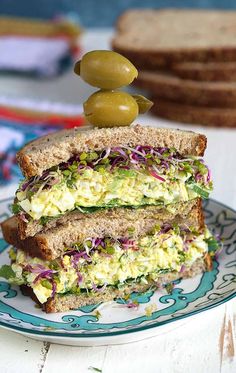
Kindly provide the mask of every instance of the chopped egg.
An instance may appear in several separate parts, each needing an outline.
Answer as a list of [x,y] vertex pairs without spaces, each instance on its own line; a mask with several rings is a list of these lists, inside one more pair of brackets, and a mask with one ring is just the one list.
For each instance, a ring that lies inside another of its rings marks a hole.
[[47,288],[40,283],[38,282],[33,288],[33,290],[40,303],[45,303],[50,296],[51,298],[52,290]]
[[101,172],[90,169],[78,175],[73,188],[68,186],[65,179],[60,185],[60,190],[56,185],[48,189],[44,189],[31,196],[30,200],[26,198],[26,195],[23,191],[16,194],[21,208],[29,214],[33,219],[38,220],[43,216],[53,217],[64,212],[74,210],[76,206],[87,207],[93,206],[100,207],[109,204],[114,204],[118,206],[124,205],[133,206],[140,206],[146,204],[156,204],[162,202],[166,204],[189,200],[191,195],[191,199],[198,195],[189,189],[185,183],[185,178],[179,179],[174,182],[167,181],[163,182],[145,173],[139,172],[134,172],[134,177],[124,176],[121,177],[118,171],[111,173],[107,171]]
[[[91,290],[94,286],[115,285],[123,283],[128,279],[135,279],[151,275],[151,278],[158,279],[158,273],[163,269],[168,272],[174,271],[179,272],[183,264],[190,266],[199,258],[203,257],[208,249],[207,243],[203,240],[210,235],[206,229],[205,234],[200,234],[188,243],[188,249],[185,253],[183,239],[173,229],[166,233],[150,235],[141,238],[137,243],[139,250],[125,249],[114,246],[114,253],[110,255],[103,255],[98,249],[90,254],[91,261],[87,262],[84,258],[79,258],[75,265],[72,256],[65,254],[62,258],[57,260],[58,269],[53,272],[53,280],[56,285],[56,292],[62,294],[69,291],[75,287],[82,289]],[[44,303],[48,298],[52,296],[52,288],[43,285],[44,277],[36,279],[41,271],[48,271],[51,267],[50,262],[35,258],[31,258],[23,250],[17,250],[16,262],[12,263],[12,269],[15,273],[18,282],[20,281],[31,287],[41,303]],[[30,267],[39,268],[39,272],[35,271],[31,272],[26,269]]]

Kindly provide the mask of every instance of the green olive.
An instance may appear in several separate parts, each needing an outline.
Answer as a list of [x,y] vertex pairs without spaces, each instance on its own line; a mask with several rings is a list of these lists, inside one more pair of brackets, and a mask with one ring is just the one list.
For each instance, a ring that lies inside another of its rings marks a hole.
[[80,75],[83,80],[92,86],[97,87],[103,89],[116,89],[128,85],[138,76],[138,72],[134,65],[126,58],[118,53],[112,51],[104,50],[96,50],[87,53],[83,56],[81,60],[76,63],[74,67],[74,72],[78,75]]
[[84,113],[86,118],[88,122],[98,127],[128,126],[133,122],[138,115],[139,110],[138,105],[136,101],[132,96],[125,92],[117,91],[105,91],[101,90],[96,92],[90,96],[84,104]]
[[143,114],[147,112],[153,105],[153,102],[148,99],[145,97],[141,95],[135,95],[137,94],[131,96],[136,100],[136,101],[138,105],[139,109],[139,114]]

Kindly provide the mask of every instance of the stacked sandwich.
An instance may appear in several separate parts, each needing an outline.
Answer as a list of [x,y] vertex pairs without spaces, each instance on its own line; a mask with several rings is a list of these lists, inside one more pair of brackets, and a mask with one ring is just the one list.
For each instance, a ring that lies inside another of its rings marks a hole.
[[135,126],[95,129],[82,132],[78,129],[67,130],[45,136],[26,145],[18,154],[18,161],[25,178],[18,188],[13,206],[14,216],[2,223],[2,229],[5,240],[14,247],[10,251],[11,265],[5,265],[0,269],[0,274],[11,282],[20,285],[23,292],[39,302],[46,312],[60,312],[121,297],[127,297],[134,291],[143,292],[151,288],[157,288],[178,278],[191,277],[207,269],[211,270],[211,259],[218,245],[205,225],[201,205],[201,197],[207,197],[212,188],[211,176],[208,168],[201,157],[206,147],[206,140],[205,136],[185,131]]
[[130,10],[120,17],[117,24],[117,34],[113,41],[113,48],[135,62],[136,66],[142,70],[136,82],[137,86],[150,91],[154,105],[152,111],[159,116],[176,121],[222,126],[236,126],[236,35],[235,27],[236,21],[236,12],[208,10],[182,10],[170,9],[168,10]]

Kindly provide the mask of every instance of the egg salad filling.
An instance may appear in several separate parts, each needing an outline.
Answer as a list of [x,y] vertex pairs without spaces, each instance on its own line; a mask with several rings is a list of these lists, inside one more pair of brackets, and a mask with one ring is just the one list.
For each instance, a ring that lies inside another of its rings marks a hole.
[[148,146],[137,146],[136,148],[122,147],[107,149],[101,152],[91,152],[78,154],[65,163],[44,172],[40,177],[36,177],[23,181],[16,193],[16,200],[13,206],[13,213],[20,213],[21,218],[26,221],[37,220],[43,225],[49,220],[70,211],[77,209],[83,212],[93,212],[96,208],[125,207],[139,207],[147,205],[167,205],[190,200],[200,196],[206,199],[212,189],[212,183],[209,169],[199,157],[184,157],[178,154],[175,149],[161,148],[155,148]]
[[131,239],[89,238],[82,243],[73,245],[73,247],[65,249],[64,256],[52,261],[46,261],[28,256],[24,251],[11,249],[9,254],[13,264],[3,266],[0,270],[0,276],[7,278],[11,283],[27,285],[32,288],[39,302],[43,303],[56,294],[77,293],[86,292],[91,295],[105,290],[106,286],[111,286],[121,288],[131,283],[129,282],[148,284],[158,283],[158,278],[165,273],[173,272],[180,273],[191,266],[197,259],[202,258],[211,252],[212,257],[218,248],[218,242],[210,233],[207,228],[202,232],[198,233],[185,228],[181,229],[177,226],[165,225],[161,227],[155,227],[155,231],[142,237],[136,241]]

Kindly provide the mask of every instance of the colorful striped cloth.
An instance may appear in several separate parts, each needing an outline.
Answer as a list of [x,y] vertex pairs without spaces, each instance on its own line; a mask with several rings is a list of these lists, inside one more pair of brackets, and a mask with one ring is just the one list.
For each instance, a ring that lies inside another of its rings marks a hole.
[[66,17],[45,21],[29,19],[18,17],[13,18],[0,16],[0,71],[6,73],[13,73],[42,78],[54,77],[65,71],[73,63],[74,59],[77,59],[80,52],[78,41],[81,34],[81,29],[79,25]]
[[[84,120],[82,116],[82,108],[79,106],[71,110],[72,114],[70,115],[61,113],[64,107],[66,112],[68,112],[68,106],[70,110],[70,105],[56,105],[60,107],[60,113],[55,112],[55,104],[51,104],[53,112],[38,111],[40,105],[37,103],[37,111],[8,106],[0,106],[0,185],[1,185],[11,182],[15,182],[22,178],[22,175],[20,170],[16,163],[15,154],[24,144],[38,137],[57,130],[65,128],[71,128],[76,126],[80,126],[84,124]],[[47,108],[50,109],[50,104],[47,103]]]

